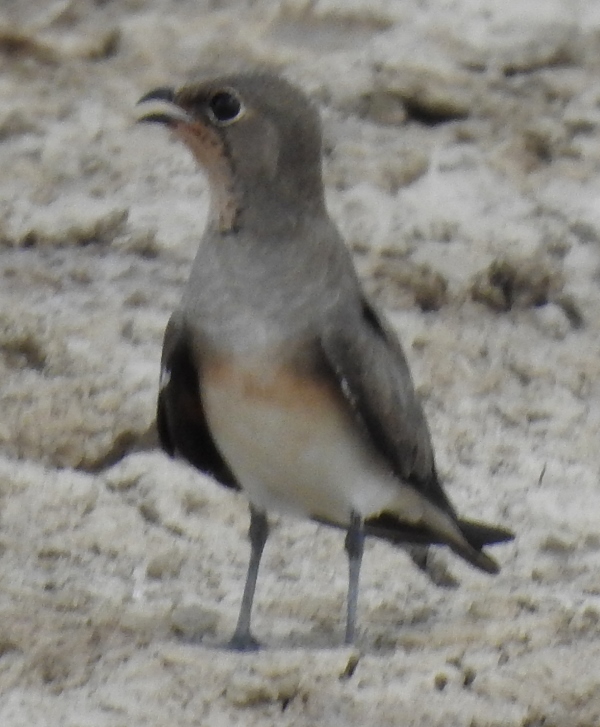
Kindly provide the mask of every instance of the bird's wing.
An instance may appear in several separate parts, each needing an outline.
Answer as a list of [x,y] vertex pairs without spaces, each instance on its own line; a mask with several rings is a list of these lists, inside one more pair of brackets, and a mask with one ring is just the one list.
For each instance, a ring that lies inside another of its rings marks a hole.
[[157,425],[160,442],[164,450],[171,456],[181,456],[198,469],[212,476],[225,486],[239,490],[239,485],[217,448],[209,429],[205,416],[200,393],[198,369],[191,343],[190,337],[180,313],[176,312],[171,316],[165,332],[161,363],[161,380],[157,405]]
[[398,339],[367,300],[363,298],[360,318],[342,316],[338,319],[334,316],[324,330],[321,340],[321,347],[330,369],[334,373],[338,385],[370,437],[375,447],[385,458],[397,476],[414,487],[429,500],[454,518],[455,513],[437,478],[430,435],[421,405],[416,394],[406,359]]
[[433,506],[416,526],[404,523],[393,513],[382,512],[365,520],[366,533],[396,542],[429,543],[444,542],[474,566],[490,573],[498,572],[498,564],[482,550],[483,545],[510,540],[513,534],[502,528],[459,519],[437,477],[430,435],[421,405],[417,397],[405,357],[398,339],[369,303],[363,298],[359,316],[346,315],[332,316],[321,337],[321,348],[327,362],[329,370],[375,447],[387,461],[396,476],[413,487]]

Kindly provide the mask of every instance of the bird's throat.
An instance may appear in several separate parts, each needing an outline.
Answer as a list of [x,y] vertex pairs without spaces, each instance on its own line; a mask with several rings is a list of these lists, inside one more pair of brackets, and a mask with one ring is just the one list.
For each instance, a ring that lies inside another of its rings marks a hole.
[[227,150],[222,140],[214,130],[199,122],[192,123],[178,123],[173,127],[174,135],[188,147],[208,178],[211,192],[211,201],[210,220],[222,234],[235,230],[241,207],[241,201],[237,193],[231,161]]

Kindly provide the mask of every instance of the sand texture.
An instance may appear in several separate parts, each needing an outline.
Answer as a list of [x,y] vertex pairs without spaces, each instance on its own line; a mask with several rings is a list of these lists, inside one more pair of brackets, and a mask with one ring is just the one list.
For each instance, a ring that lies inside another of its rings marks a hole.
[[[600,708],[600,4],[595,0],[258,0],[254,2],[194,0],[4,0],[0,5],[0,624],[0,726],[5,727],[323,726],[422,727],[599,727]],[[435,551],[436,586],[399,549],[369,541],[363,563],[357,649],[342,647],[347,570],[341,533],[277,516],[259,579],[254,626],[266,650],[242,656],[222,648],[234,629],[248,556],[246,501],[158,451],[153,430],[162,333],[189,271],[208,207],[207,185],[188,154],[160,128],[134,125],[134,105],[143,92],[215,69],[264,65],[278,69],[312,95],[324,116],[327,203],[353,253],[361,276],[400,333],[431,425],[439,467],[448,492],[463,514],[505,524],[517,532],[516,542],[494,549],[503,571],[494,579],[473,570],[446,551]]]

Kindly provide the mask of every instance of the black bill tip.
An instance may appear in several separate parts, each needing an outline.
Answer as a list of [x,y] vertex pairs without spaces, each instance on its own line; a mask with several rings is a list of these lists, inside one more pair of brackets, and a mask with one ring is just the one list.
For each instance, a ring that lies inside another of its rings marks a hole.
[[169,124],[174,121],[173,117],[163,113],[150,113],[139,117],[137,120],[137,123],[156,123]]
[[149,92],[140,98],[137,103],[138,105],[144,103],[151,101],[164,101],[170,103],[174,103],[175,93],[174,89],[167,87],[160,87]]
[[176,94],[173,88],[161,87],[153,90],[141,97],[137,103],[137,107],[142,106],[137,121],[143,123],[158,123],[166,125],[172,125],[178,122],[190,123],[191,119],[190,115],[178,105],[175,99]]

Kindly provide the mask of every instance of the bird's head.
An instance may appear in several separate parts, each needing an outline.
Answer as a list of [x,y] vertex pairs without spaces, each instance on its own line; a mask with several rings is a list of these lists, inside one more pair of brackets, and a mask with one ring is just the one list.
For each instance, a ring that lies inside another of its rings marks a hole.
[[188,147],[207,175],[220,228],[225,232],[243,223],[243,217],[253,214],[270,215],[313,213],[324,206],[321,170],[321,128],[319,114],[302,92],[288,82],[272,73],[230,75],[211,80],[187,84],[177,90],[169,88],[158,88],[143,96],[138,103],[141,108],[140,121],[164,124]]

